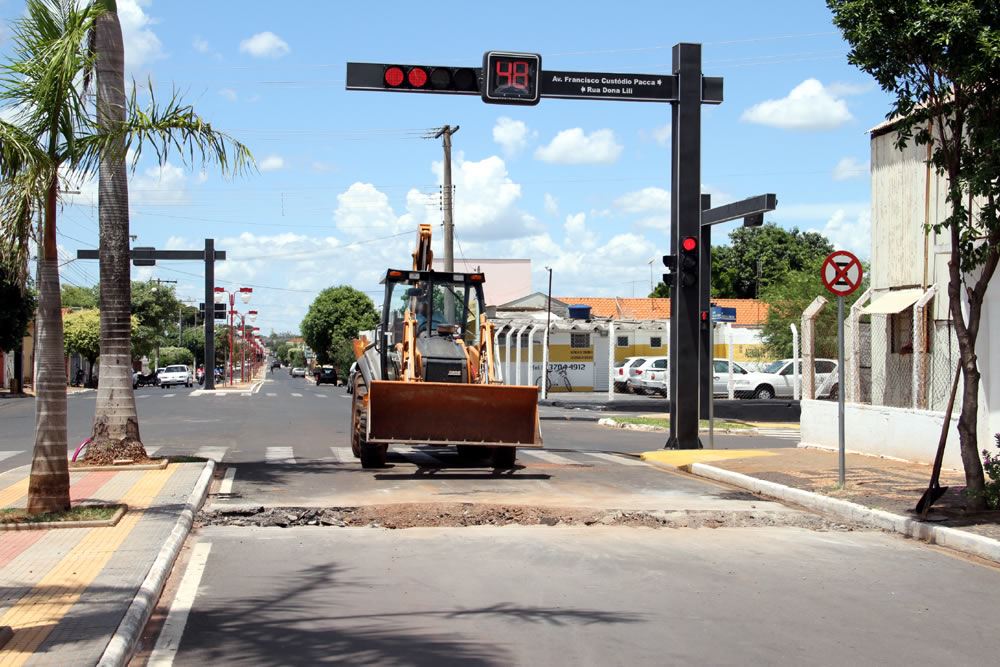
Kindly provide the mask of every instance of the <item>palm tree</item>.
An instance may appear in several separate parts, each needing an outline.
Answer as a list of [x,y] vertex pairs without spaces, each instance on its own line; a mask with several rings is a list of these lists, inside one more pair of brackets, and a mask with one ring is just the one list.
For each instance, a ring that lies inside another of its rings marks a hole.
[[[117,122],[107,115],[95,123],[87,103],[82,79],[95,63],[87,41],[107,7],[103,2],[81,6],[77,0],[26,0],[26,14],[12,24],[13,52],[11,61],[0,66],[0,100],[15,112],[14,122],[0,121],[0,243],[0,257],[14,259],[13,270],[24,279],[23,271],[15,261],[27,252],[22,239],[34,216],[41,213],[41,230],[37,262],[39,299],[36,323],[36,437],[29,483],[28,512],[60,511],[69,508],[69,481],[67,465],[66,390],[56,237],[56,216],[61,168],[86,178],[104,169],[103,161],[123,165],[130,146],[137,161],[144,145],[151,145],[162,163],[172,147],[192,158],[197,150],[205,161],[217,160],[224,170],[243,171],[253,160],[245,146],[217,131],[174,97],[161,109],[152,96],[148,107],[139,111],[134,91]],[[109,302],[121,302],[121,290],[109,296]]]

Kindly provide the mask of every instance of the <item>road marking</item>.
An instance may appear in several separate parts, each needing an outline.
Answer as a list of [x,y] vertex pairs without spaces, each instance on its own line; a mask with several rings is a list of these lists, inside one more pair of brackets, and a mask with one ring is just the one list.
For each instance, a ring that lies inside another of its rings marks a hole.
[[404,456],[409,461],[419,466],[428,467],[441,467],[442,464],[440,460],[423,451],[418,450],[410,446],[395,446],[393,449]]
[[534,457],[550,463],[564,465],[585,465],[585,464],[551,452],[536,450],[518,449],[518,454],[522,456]]
[[150,395],[148,394],[144,394],[134,397],[138,400],[139,399],[146,399],[150,397]]
[[267,391],[266,396],[270,397],[274,397],[277,396],[277,393],[272,392],[268,392]]
[[170,398],[175,396],[177,394],[172,393],[168,393],[163,395],[163,398]]
[[641,461],[624,456],[597,452],[580,452],[580,453],[599,458],[622,465],[641,466],[648,465]]
[[304,396],[300,393],[293,393],[295,392],[291,393],[291,396],[296,397],[300,397]]
[[218,493],[221,494],[231,494],[236,471],[236,467],[229,467],[226,472],[220,485]]
[[357,460],[350,447],[330,447],[333,457],[336,463],[345,464],[352,463]]
[[147,456],[151,456],[157,452],[162,447],[158,446],[152,446],[150,447],[145,447],[145,450],[147,454]]
[[757,430],[757,435],[774,438],[797,441],[801,439],[801,435],[798,429],[781,429],[759,428]]
[[270,464],[296,464],[292,447],[267,447],[265,453],[266,462]]
[[15,451],[0,451],[0,461],[1,461],[19,454],[25,450],[19,450]]
[[212,543],[208,542],[200,542],[193,547],[190,559],[169,610],[168,614],[147,665],[151,667],[169,667],[173,665],[193,604],[197,595],[210,552]]
[[326,398],[329,397],[325,394],[313,394],[317,397],[322,398]]
[[228,448],[229,447],[209,446],[203,446],[195,452],[194,456],[203,458],[212,459],[218,463],[222,461]]

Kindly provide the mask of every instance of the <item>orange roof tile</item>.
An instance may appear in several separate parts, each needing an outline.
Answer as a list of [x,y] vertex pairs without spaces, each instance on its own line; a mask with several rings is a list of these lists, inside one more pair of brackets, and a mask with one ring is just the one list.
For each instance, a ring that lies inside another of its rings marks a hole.
[[[558,300],[569,305],[581,304],[590,306],[592,316],[602,318],[647,320],[652,319],[658,320],[669,319],[671,310],[669,298],[584,297],[565,297],[559,296]],[[712,302],[721,307],[736,308],[736,319],[735,326],[760,326],[766,320],[768,309],[767,303],[754,299],[717,299]]]

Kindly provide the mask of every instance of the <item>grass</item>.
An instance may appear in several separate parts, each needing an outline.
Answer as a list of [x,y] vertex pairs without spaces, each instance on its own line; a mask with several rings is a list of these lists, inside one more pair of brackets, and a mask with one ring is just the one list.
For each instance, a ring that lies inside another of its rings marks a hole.
[[[670,425],[670,420],[666,418],[642,417],[614,417],[614,421],[619,423],[645,425],[669,429]],[[715,419],[715,428],[721,430],[748,430],[754,428],[746,424],[745,423]],[[699,420],[699,428],[708,429],[709,425],[708,420]]]
[[80,505],[63,512],[56,512],[31,515],[23,508],[5,509],[0,509],[0,523],[21,523],[25,524],[36,523],[82,521],[103,521],[111,519],[121,506],[117,505],[104,505],[100,506],[86,505]]

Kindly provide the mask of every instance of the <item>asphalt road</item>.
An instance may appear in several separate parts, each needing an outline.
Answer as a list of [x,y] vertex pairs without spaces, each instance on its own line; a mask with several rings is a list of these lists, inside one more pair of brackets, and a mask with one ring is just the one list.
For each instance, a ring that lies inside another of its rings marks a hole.
[[[201,454],[231,462],[266,462],[269,447],[291,447],[295,460],[330,458],[329,446],[349,446],[350,398],[343,387],[319,386],[301,378],[290,378],[286,370],[277,370],[253,396],[199,394],[198,389],[144,387],[136,390],[141,435],[148,448],[158,454]],[[542,429],[546,449],[617,452],[632,454],[662,448],[667,434],[617,430],[596,425],[596,420],[610,413],[548,407],[541,407]],[[29,463],[34,439],[34,399],[5,399],[0,402],[0,472]],[[70,452],[90,434],[97,392],[90,391],[69,395],[67,424]],[[797,431],[764,436],[716,435],[716,448],[761,448],[795,446]]]

